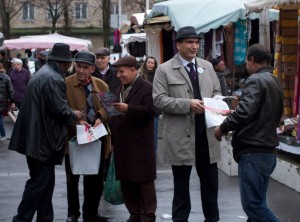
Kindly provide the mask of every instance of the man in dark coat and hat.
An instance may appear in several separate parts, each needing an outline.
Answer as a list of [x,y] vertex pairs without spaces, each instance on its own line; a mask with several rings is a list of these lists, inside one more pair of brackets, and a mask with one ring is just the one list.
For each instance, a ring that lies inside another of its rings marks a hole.
[[14,150],[26,156],[28,165],[30,178],[26,183],[21,202],[18,208],[18,214],[13,218],[13,222],[24,221],[32,221],[34,214],[36,213],[37,221],[53,221],[54,216],[53,213],[52,198],[55,182],[55,170],[54,168],[56,164],[61,164],[64,156],[64,146],[67,129],[67,124],[73,124],[78,120],[82,118],[82,113],[78,110],[72,111],[67,104],[65,93],[66,89],[63,73],[70,67],[72,60],[70,46],[62,43],[56,43],[53,47],[52,51],[49,56],[47,64],[43,66],[29,82],[25,97],[15,125],[12,134],[9,146],[9,150]]
[[113,132],[112,130],[116,170],[116,178],[121,181],[121,186],[124,198],[125,205],[130,214],[130,218],[126,221],[135,222],[154,222],[157,203],[154,181],[156,178],[156,163],[154,147],[154,124],[155,108],[153,104],[152,93],[152,84],[141,78],[136,69],[137,65],[136,59],[132,56],[125,56],[113,64],[117,70],[117,77],[121,80],[121,85],[117,90],[117,96],[120,101],[113,106],[120,112],[124,114],[113,117]]

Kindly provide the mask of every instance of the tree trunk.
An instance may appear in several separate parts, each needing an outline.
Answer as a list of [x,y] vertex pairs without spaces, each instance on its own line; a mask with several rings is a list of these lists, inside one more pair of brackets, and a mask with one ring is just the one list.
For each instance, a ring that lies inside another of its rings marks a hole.
[[70,29],[70,24],[69,9],[69,5],[67,1],[68,0],[64,0],[64,8],[63,6],[64,14],[64,34],[66,35],[70,35],[71,30]]
[[10,37],[10,23],[9,16],[10,16],[6,9],[6,1],[0,1],[0,11],[2,23],[2,32],[5,39],[10,39],[11,35]]
[[109,0],[102,0],[103,24],[103,43],[104,47],[108,47],[109,49],[110,44],[109,40],[110,34],[110,5],[111,1]]

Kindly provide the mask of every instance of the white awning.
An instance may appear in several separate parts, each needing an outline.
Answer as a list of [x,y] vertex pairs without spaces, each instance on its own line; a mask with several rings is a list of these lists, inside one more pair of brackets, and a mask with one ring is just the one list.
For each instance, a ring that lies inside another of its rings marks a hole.
[[124,43],[126,46],[128,43],[135,42],[145,42],[146,40],[146,33],[134,33],[132,34],[123,34],[121,37],[120,43]]
[[[182,27],[187,26],[194,26],[198,34],[207,32],[211,29],[216,29],[221,26],[225,26],[231,22],[235,22],[239,19],[246,19],[246,10],[244,4],[247,0],[178,0],[171,0],[167,1],[154,4],[154,5],[149,15],[145,20],[145,23],[148,24],[154,23],[153,20],[161,17],[168,18],[175,31]],[[278,10],[269,10],[269,17],[270,21],[278,20]],[[254,13],[248,18],[253,19],[259,18],[259,14]]]

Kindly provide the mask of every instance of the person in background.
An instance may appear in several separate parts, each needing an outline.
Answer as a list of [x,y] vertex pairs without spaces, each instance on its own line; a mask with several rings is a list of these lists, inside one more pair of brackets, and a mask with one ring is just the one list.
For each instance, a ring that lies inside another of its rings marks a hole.
[[240,192],[242,206],[248,217],[247,221],[264,222],[280,222],[268,207],[266,201],[266,195],[270,176],[276,165],[276,158],[275,149],[279,144],[279,140],[277,134],[277,127],[282,117],[284,100],[282,87],[279,81],[273,74],[273,69],[269,64],[271,57],[270,53],[262,45],[257,44],[250,46],[247,52],[246,63],[246,68],[250,75],[247,80],[239,102],[237,107],[223,122],[220,126],[215,129],[215,136],[220,141],[222,136],[230,131],[234,131],[232,140],[233,156],[238,165],[238,169]]
[[152,84],[141,78],[136,69],[137,62],[134,56],[124,56],[112,65],[117,68],[117,77],[121,80],[121,85],[117,90],[117,96],[120,100],[113,105],[118,111],[124,114],[112,117],[113,126],[112,130],[116,173],[116,179],[120,180],[125,205],[130,214],[130,218],[126,222],[155,222],[155,214],[157,205],[157,201],[154,181],[156,178],[156,162],[154,150],[154,124],[155,108],[153,104],[152,93]]
[[25,69],[29,70],[28,66],[28,62],[27,58],[22,58],[22,54],[21,53],[17,53],[16,56],[16,58],[22,60],[23,64],[22,67]]
[[115,68],[110,64],[110,50],[107,48],[102,47],[95,50],[96,60],[96,68],[92,75],[93,76],[98,78],[102,80],[109,86],[109,90],[114,93],[115,93],[116,89],[120,86],[120,81],[117,77],[115,72]]
[[[80,123],[80,124],[92,127],[96,127],[102,123],[106,124],[109,118],[107,113],[103,106],[102,102],[98,98],[97,93],[100,92],[108,91],[109,88],[105,82],[95,77],[91,76],[95,69],[96,56],[92,53],[87,51],[80,51],[75,56],[75,61],[73,64],[75,68],[75,73],[65,79],[66,85],[66,94],[68,105],[73,109],[79,109],[84,110],[85,115]],[[82,209],[83,222],[106,221],[110,218],[98,214],[98,208],[103,190],[104,170],[104,162],[111,150],[110,134],[101,138],[102,142],[101,157],[99,172],[95,175],[84,175],[83,180],[84,192],[84,199]],[[67,183],[68,216],[66,222],[77,222],[80,215],[79,188],[78,190],[80,175],[74,175],[71,170],[70,159],[68,152],[68,143],[66,143],[65,167]],[[67,140],[68,141],[76,135],[76,125],[70,125],[68,129]]]
[[[153,84],[154,75],[158,65],[156,60],[153,56],[150,56],[146,57],[145,61],[142,65],[138,71],[142,78],[152,83]],[[157,109],[156,114],[154,120],[154,146],[155,154],[157,154],[158,135],[158,129],[159,115],[162,113],[158,110]]]
[[0,50],[0,61],[2,61],[4,68],[5,69],[7,74],[9,75],[11,68],[11,59],[8,53],[4,53],[6,52],[2,50]]
[[9,75],[10,76],[14,91],[15,95],[15,103],[16,107],[20,110],[23,99],[24,99],[28,83],[30,79],[30,72],[22,67],[23,63],[21,59],[16,58],[12,60],[13,65],[13,69],[11,71]]
[[2,62],[0,62],[0,140],[3,141],[7,139],[3,121],[4,115],[4,113],[8,111],[9,107],[10,102],[13,109],[15,106],[14,102],[13,104],[14,98],[14,93],[10,78],[9,77],[8,75],[7,75]]
[[175,40],[178,53],[170,60],[158,66],[155,75],[153,83],[153,93],[154,105],[164,113],[164,122],[163,126],[164,140],[164,161],[172,166],[172,171],[174,179],[174,194],[172,206],[172,220],[176,222],[184,222],[188,221],[191,209],[191,204],[189,188],[189,183],[192,166],[195,165],[200,181],[201,198],[204,217],[206,222],[214,222],[219,221],[218,196],[218,170],[217,163],[220,159],[220,147],[219,143],[214,136],[213,129],[207,129],[205,121],[203,98],[206,97],[211,98],[217,95],[221,95],[220,84],[211,63],[205,60],[196,57],[200,45],[199,41],[200,37],[196,32],[195,28],[191,26],[187,26],[179,29]]
[[222,60],[218,59],[213,59],[209,62],[211,62],[216,73],[219,79],[220,83],[221,91],[223,96],[228,96],[228,87],[226,81],[225,74],[224,72],[226,67],[224,62]]
[[71,65],[72,59],[69,45],[61,43],[55,43],[47,62],[30,81],[19,113],[14,127],[8,149],[13,150],[26,156],[30,178],[27,180],[21,201],[19,205],[17,215],[13,217],[13,222],[17,222],[32,221],[36,212],[36,221],[53,221],[54,217],[52,198],[55,185],[55,165],[62,164],[65,149],[64,146],[66,138],[67,124],[74,124],[82,118],[82,112],[77,110],[75,111],[71,110],[67,103],[65,94],[66,90],[63,74]]
[[36,72],[46,63],[47,55],[50,54],[46,51],[40,51],[37,56],[37,58],[35,62],[35,72]]

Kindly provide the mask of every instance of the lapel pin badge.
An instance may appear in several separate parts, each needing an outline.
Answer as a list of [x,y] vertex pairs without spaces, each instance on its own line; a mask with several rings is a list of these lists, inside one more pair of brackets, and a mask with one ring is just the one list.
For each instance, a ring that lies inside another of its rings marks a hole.
[[198,74],[202,74],[204,71],[205,70],[201,67],[198,67],[197,70]]

